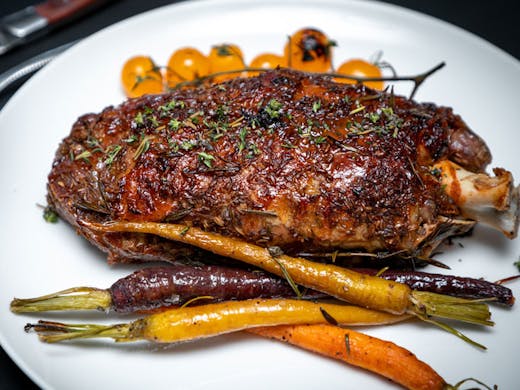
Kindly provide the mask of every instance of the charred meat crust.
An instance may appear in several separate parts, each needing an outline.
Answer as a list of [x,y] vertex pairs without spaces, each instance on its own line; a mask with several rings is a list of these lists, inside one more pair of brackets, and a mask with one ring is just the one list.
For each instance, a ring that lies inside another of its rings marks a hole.
[[129,100],[117,107],[108,107],[99,114],[81,116],[58,148],[48,183],[49,201],[66,220],[75,225],[89,240],[108,253],[111,261],[173,259],[190,253],[189,249],[155,238],[124,234],[99,235],[76,225],[77,219],[149,221],[173,221],[239,237],[264,246],[280,246],[287,252],[329,250],[333,248],[359,248],[370,251],[403,249],[411,253],[421,247],[439,223],[439,217],[456,218],[459,210],[444,193],[430,168],[435,161],[451,159],[470,170],[482,170],[490,160],[488,148],[450,109],[427,104],[419,104],[402,97],[357,86],[334,83],[329,77],[278,69],[253,78],[237,79],[221,84]]

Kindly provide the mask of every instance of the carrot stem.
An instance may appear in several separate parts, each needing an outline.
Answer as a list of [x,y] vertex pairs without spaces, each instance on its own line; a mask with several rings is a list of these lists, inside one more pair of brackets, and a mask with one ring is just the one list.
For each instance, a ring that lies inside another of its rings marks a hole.
[[54,310],[86,310],[93,309],[105,311],[110,309],[112,302],[111,296],[108,290],[104,290],[96,288],[86,287],[75,287],[35,298],[25,299],[14,298],[10,305],[11,311],[16,313],[27,312],[38,312]]

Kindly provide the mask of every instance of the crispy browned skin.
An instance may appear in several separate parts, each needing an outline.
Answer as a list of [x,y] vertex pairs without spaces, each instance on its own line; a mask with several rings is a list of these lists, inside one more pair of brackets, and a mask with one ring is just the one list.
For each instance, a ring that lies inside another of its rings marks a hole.
[[[75,225],[78,218],[99,220],[174,221],[234,236],[265,246],[279,246],[289,253],[351,249],[371,251],[403,251],[412,254],[431,243],[446,227],[446,218],[457,217],[459,211],[442,191],[437,179],[430,171],[435,160],[450,159],[473,171],[480,171],[490,162],[490,153],[485,145],[451,109],[418,103],[362,87],[335,83],[325,76],[311,76],[288,70],[276,70],[252,78],[235,80],[219,85],[130,100],[117,107],[108,107],[100,114],[83,115],[74,125],[71,134],[60,144],[49,179],[49,201],[66,220]],[[85,236],[109,254],[112,261],[159,259],[171,260],[190,250],[157,238],[124,234],[101,235],[78,227]]]

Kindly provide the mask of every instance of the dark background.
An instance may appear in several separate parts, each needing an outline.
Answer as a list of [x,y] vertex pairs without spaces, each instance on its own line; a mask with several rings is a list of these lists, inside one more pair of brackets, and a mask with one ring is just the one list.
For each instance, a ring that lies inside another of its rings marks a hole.
[[[384,2],[398,5],[430,15],[449,22],[465,29],[489,41],[520,60],[520,38],[519,7],[517,1],[505,0],[484,1],[466,0],[442,0],[430,1],[408,0],[384,0]],[[63,26],[36,40],[23,47],[16,48],[0,57],[0,74],[19,63],[43,52],[61,45],[87,36],[104,27],[141,12],[165,5],[178,2],[163,0],[114,0],[108,1],[94,12],[68,25]],[[37,388],[11,360],[0,347],[0,389],[20,389],[29,390]],[[39,2],[34,0],[0,1],[0,17]],[[18,82],[0,95],[0,109],[22,83]]]

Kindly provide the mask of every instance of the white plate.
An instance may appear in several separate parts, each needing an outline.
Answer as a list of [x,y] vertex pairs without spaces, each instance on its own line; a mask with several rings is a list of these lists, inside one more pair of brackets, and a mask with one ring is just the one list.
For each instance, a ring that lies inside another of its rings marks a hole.
[[[379,3],[330,0],[321,2],[266,0],[258,3],[221,0],[184,3],[155,10],[112,26],[83,41],[50,64],[22,87],[0,113],[0,122],[3,136],[0,146],[1,183],[0,200],[2,205],[0,295],[0,340],[3,347],[23,370],[39,385],[47,389],[154,388],[182,389],[275,388],[329,389],[392,388],[393,384],[375,375],[278,343],[243,335],[234,335],[165,349],[146,346],[94,342],[48,345],[23,332],[24,324],[43,316],[13,315],[7,308],[12,297],[29,297],[76,285],[107,286],[130,271],[129,267],[108,267],[102,254],[93,249],[63,222],[55,225],[44,223],[36,203],[45,204],[46,177],[59,141],[68,134],[71,125],[79,115],[124,100],[119,85],[119,71],[125,59],[137,53],[151,54],[158,63],[165,64],[173,49],[186,45],[194,45],[207,51],[213,43],[236,42],[243,48],[247,59],[262,51],[281,51],[287,35],[304,26],[320,27],[340,44],[335,53],[336,62],[352,57],[368,57],[378,50],[383,50],[385,59],[394,65],[400,74],[413,74],[427,69],[441,61],[447,61],[447,67],[427,81],[419,91],[417,99],[452,106],[488,143],[495,156],[494,165],[507,167],[520,179],[518,116],[520,81],[520,66],[516,60],[487,43],[457,28],[422,15]],[[493,316],[497,324],[493,329],[462,327],[469,336],[488,346],[488,352],[482,352],[437,329],[417,323],[365,329],[367,333],[391,340],[409,349],[431,365],[451,383],[467,377],[474,377],[504,389],[515,388],[518,383],[517,364],[520,353],[518,338],[519,310],[493,307]],[[453,273],[496,280],[517,273],[513,264],[520,254],[520,240],[510,241],[486,229],[478,228],[472,237],[458,240],[465,246],[451,245],[441,259],[453,267]],[[95,313],[81,316],[83,321],[116,322],[124,320]],[[48,318],[76,321],[76,315],[44,315]],[[519,295],[520,282],[509,285]],[[398,90],[405,91],[410,87],[400,85]]]

